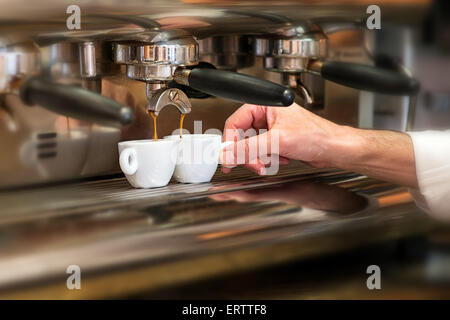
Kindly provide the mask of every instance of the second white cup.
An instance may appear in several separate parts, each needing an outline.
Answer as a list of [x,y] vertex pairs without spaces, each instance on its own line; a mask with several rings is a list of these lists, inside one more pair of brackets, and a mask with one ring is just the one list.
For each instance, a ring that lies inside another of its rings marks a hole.
[[183,134],[182,138],[177,135],[166,136],[164,139],[179,141],[178,157],[174,173],[174,177],[178,182],[185,183],[198,183],[209,182],[215,173],[219,162],[219,156],[222,149],[230,143],[228,142],[221,143],[222,136],[214,134]]

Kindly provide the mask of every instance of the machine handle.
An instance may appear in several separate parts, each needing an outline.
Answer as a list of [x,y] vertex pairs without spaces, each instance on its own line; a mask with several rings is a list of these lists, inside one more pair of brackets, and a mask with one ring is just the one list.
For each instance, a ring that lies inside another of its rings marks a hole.
[[20,88],[20,96],[23,102],[30,106],[36,104],[56,113],[82,120],[94,122],[105,126],[120,127],[131,123],[133,114],[131,109],[113,100],[96,93],[78,87],[54,83],[44,79],[36,77],[26,79]]
[[187,82],[193,88],[211,95],[225,98],[245,103],[270,106],[290,106],[294,101],[295,95],[291,89],[269,81],[234,72],[205,68],[195,68],[189,71]]
[[419,82],[415,79],[403,73],[397,71],[376,67],[353,63],[334,61],[325,61],[318,70],[323,78],[352,88],[388,94],[408,95],[415,94],[420,88]]

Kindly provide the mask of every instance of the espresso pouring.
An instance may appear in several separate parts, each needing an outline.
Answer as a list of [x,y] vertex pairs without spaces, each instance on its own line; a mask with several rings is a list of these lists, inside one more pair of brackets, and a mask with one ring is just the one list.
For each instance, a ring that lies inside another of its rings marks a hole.
[[149,111],[150,116],[153,118],[154,129],[154,133],[153,137],[154,141],[157,141],[158,140],[157,131],[157,116],[155,112],[153,111]]
[[180,138],[182,138],[183,120],[184,121],[185,114],[181,114],[180,119],[180,124],[179,131],[180,129],[179,135],[180,133]]
[[[154,129],[154,133],[153,137],[154,141],[158,141],[157,128],[157,116],[155,112],[153,111],[149,111],[150,116],[153,118]],[[181,114],[180,119],[179,126],[180,134],[179,132],[180,138],[182,138],[183,122],[184,122],[185,114]]]

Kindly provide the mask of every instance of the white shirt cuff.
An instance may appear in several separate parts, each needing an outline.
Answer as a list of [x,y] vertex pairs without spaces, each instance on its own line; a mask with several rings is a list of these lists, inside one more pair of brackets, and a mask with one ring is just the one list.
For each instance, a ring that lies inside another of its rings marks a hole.
[[413,142],[416,170],[417,177],[419,186],[419,190],[410,190],[418,206],[422,208],[431,215],[442,220],[450,221],[450,130],[444,131],[434,131],[408,132]]

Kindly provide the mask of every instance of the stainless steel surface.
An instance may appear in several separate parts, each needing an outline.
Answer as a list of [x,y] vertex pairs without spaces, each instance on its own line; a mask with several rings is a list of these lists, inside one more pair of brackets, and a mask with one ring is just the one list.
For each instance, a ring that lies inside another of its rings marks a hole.
[[235,35],[228,35],[224,36],[215,36],[199,40],[199,57],[201,61],[207,62],[213,64],[217,69],[236,70],[251,66],[253,63],[253,56],[251,50],[251,45],[250,43],[251,39],[249,36]]
[[152,95],[149,101],[148,110],[153,111],[158,115],[161,110],[165,107],[170,105],[175,106],[179,110],[181,114],[186,114],[191,112],[191,105],[189,99],[183,91],[174,88],[166,89],[162,88],[157,92]]
[[152,96],[160,90],[166,88],[167,86],[168,85],[164,82],[147,82],[146,85],[146,95],[148,99],[151,99]]
[[115,63],[120,64],[133,64],[137,63],[136,51],[136,47],[131,45],[129,42],[121,43],[123,42],[117,42],[114,44],[113,51],[113,58]]
[[157,81],[166,82],[172,80],[174,71],[177,66],[167,65],[163,65],[165,64],[159,65],[131,64],[126,66],[126,75],[131,79],[143,81],[148,82],[152,82]]
[[80,72],[82,77],[87,77],[89,78],[97,76],[96,62],[96,50],[94,42],[86,42],[79,45],[80,50],[80,61],[81,59],[80,68]]
[[[403,96],[393,97],[388,95],[366,92],[362,92],[360,99],[365,102],[360,102],[361,108],[360,114],[372,114],[373,118],[359,124],[361,127],[386,129],[399,131],[414,130],[409,119],[410,125],[408,127],[408,118],[414,116],[414,104],[417,97],[411,96]],[[383,29],[376,32],[364,32],[364,42],[367,50],[371,56],[385,56],[392,57],[396,62],[401,70],[407,74],[414,74],[414,57],[415,53],[414,46],[415,37],[412,30],[406,26],[388,25]]]
[[304,72],[308,72],[308,66],[309,60],[304,58],[295,58],[275,57],[271,56],[264,59],[264,68],[270,71],[279,72],[293,73]]
[[[317,170],[296,162],[282,169],[279,175],[270,177],[258,177],[241,169],[228,176],[217,174],[211,183],[192,185],[175,183],[159,189],[133,189],[121,178],[2,192],[0,198],[3,206],[0,217],[0,296],[4,297],[77,298],[110,297],[121,296],[243,270],[248,270],[360,246],[365,243],[381,242],[427,231],[431,225],[429,219],[417,209],[406,190],[354,174],[340,171]],[[83,275],[83,290],[66,290],[66,267],[74,264],[80,266]]]
[[[318,25],[311,23],[302,23],[295,25],[291,25],[285,28],[280,29],[264,38],[256,38],[254,44],[255,55],[264,57],[264,68],[269,71],[278,72],[282,72],[283,82],[292,88],[299,96],[302,100],[302,105],[308,108],[315,109],[324,109],[324,93],[325,80],[310,67],[312,63],[326,59],[328,56],[328,39],[323,29]],[[307,75],[308,72],[315,75]]]
[[[53,43],[43,49],[42,62],[44,71],[55,81],[63,83],[76,85],[80,83],[80,75],[81,57],[78,43],[70,42],[59,42],[57,43]],[[43,62],[46,61],[46,64]]]
[[182,36],[176,39],[163,39],[156,37],[150,42],[137,42],[119,43],[113,45],[114,55],[114,61],[119,64],[126,64],[126,75],[131,79],[138,80],[146,82],[146,95],[149,102],[147,109],[153,111],[157,114],[165,107],[169,105],[173,105],[183,114],[191,112],[191,105],[189,100],[185,93],[180,90],[175,88],[166,90],[168,81],[172,80],[177,67],[183,67],[198,64],[198,42],[192,37]]
[[[155,0],[143,2],[139,0],[126,2],[116,0],[110,0],[99,3],[93,3],[87,0],[77,2],[86,14],[86,32],[100,28],[108,30],[121,25],[129,25],[135,16],[134,24],[142,28],[180,26],[196,31],[197,35],[210,34],[218,30],[235,33],[240,30],[246,32],[252,31],[265,32],[272,31],[274,25],[279,26],[292,21],[303,21],[307,19],[315,19],[328,20],[345,19],[353,21],[366,16],[367,1],[338,0],[331,3],[325,0],[315,1],[274,1],[255,4],[251,1],[227,2],[212,3],[208,1],[194,2],[184,2],[176,0],[162,1]],[[41,33],[47,30],[58,31],[67,31],[65,21],[67,17],[66,10],[68,3],[55,0],[49,0],[44,3],[29,3],[25,0],[17,1],[3,0],[4,8],[1,13],[0,20],[8,21],[30,22],[35,21],[51,21],[55,23],[47,25],[37,23],[38,27],[30,32]],[[400,0],[394,0],[383,4],[383,16],[386,21],[416,21],[422,17],[423,10],[429,6],[430,0],[414,0],[407,3]],[[19,34],[24,30],[15,30]],[[408,15],[403,13],[408,9]],[[36,23],[29,26],[35,27]]]
[[32,43],[21,43],[4,47],[0,41],[0,94],[4,94],[17,93],[18,88],[16,83],[26,76],[39,74],[40,70],[40,57],[38,48]]
[[169,64],[179,66],[186,66],[193,65],[198,63],[198,44],[194,38],[190,37],[188,38],[184,38],[153,44],[145,44],[137,47],[137,51],[136,58],[138,63],[159,64]]
[[[347,252],[340,252],[310,259],[306,261],[300,261],[260,270],[254,270],[197,282],[187,285],[148,291],[131,297],[141,299],[165,299],[172,300],[189,298],[190,299],[230,300],[245,299],[305,300],[338,299],[364,300],[371,299],[410,299],[414,300],[423,299],[441,300],[450,298],[450,261],[448,227],[435,229],[426,235],[418,235],[399,240],[371,245]],[[382,273],[382,290],[367,290],[367,274],[361,271],[375,263],[380,266]]]
[[319,59],[323,58],[327,56],[327,39],[324,33],[317,31],[317,32],[301,34],[296,35],[288,39],[275,39],[273,47],[273,55],[278,57]]
[[319,60],[328,57],[328,40],[326,34],[318,25],[312,24],[299,24],[301,25],[291,26],[289,28],[278,30],[278,33],[271,34],[268,38],[257,38],[254,46],[255,54],[259,56],[267,56],[272,59],[266,59],[264,67],[271,71],[293,73],[307,72],[308,64],[310,60]]
[[303,101],[302,106],[310,108],[313,107],[315,100],[313,99],[313,95],[307,87],[303,85],[297,74],[283,74],[284,79],[285,83],[289,85],[290,87],[295,89],[295,93],[299,95],[303,98]]
[[188,86],[189,84],[189,77],[191,70],[182,68],[177,68],[175,71],[173,76],[175,81],[180,84]]
[[193,65],[198,63],[198,43],[191,37],[186,37],[168,41],[162,41],[154,43],[146,43],[132,42],[127,44],[121,43],[114,45],[114,55],[116,63],[127,64],[146,64],[150,65],[155,64],[166,64],[176,66],[186,66]]

